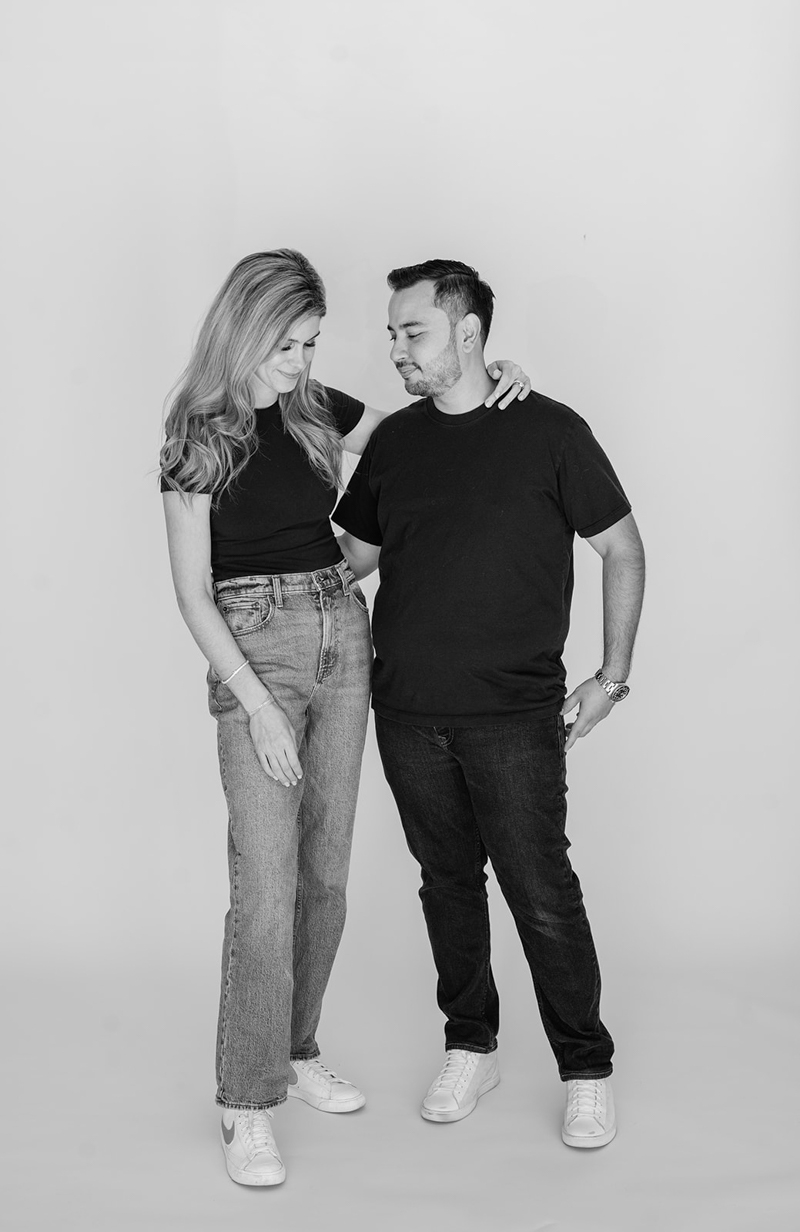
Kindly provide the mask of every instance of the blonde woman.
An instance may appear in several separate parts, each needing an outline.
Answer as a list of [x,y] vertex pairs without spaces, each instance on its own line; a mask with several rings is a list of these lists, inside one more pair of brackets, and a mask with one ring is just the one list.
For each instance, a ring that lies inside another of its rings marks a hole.
[[[362,1091],[321,1064],[316,1036],[322,1000],[344,924],[346,879],[367,715],[372,654],[366,601],[333,536],[329,519],[339,489],[342,448],[360,454],[383,413],[311,379],[310,368],[326,307],[324,284],[305,256],[288,248],[246,256],[227,277],[203,324],[189,364],[171,398],[160,464],[171,563],[179,609],[208,663],[209,709],[217,721],[220,771],[229,814],[230,905],[225,922],[216,1063],[222,1142],[229,1176],[243,1185],[273,1185],[285,1180],[285,1171],[272,1130],[273,1111],[290,1094],[325,1112],[351,1112],[366,1103]],[[517,385],[522,396],[530,386],[516,365],[505,364],[493,401]]]

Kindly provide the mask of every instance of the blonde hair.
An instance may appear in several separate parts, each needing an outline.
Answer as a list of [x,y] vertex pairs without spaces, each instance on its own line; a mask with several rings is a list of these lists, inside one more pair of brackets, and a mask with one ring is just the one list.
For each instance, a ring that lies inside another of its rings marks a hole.
[[[165,487],[184,493],[207,492],[217,499],[238,477],[257,447],[256,423],[250,383],[257,367],[281,345],[298,323],[312,316],[326,315],[325,287],[315,269],[301,253],[287,248],[247,256],[234,267],[216,297],[202,325],[188,365],[168,397],[164,444],[160,452],[160,468]],[[340,484],[342,441],[330,412],[324,387],[311,379],[306,366],[292,392],[278,397],[284,428],[305,451],[313,468],[328,486],[335,488]]]

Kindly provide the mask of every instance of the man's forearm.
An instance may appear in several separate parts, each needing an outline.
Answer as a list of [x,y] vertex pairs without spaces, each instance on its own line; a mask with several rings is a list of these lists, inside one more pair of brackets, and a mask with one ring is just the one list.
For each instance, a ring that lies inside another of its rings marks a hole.
[[377,567],[380,554],[380,547],[364,542],[346,532],[337,538],[339,547],[359,581],[374,571]]
[[632,653],[642,605],[645,577],[645,559],[641,542],[621,550],[608,552],[603,561],[604,662],[603,671],[610,679],[618,682],[627,680],[630,670]]

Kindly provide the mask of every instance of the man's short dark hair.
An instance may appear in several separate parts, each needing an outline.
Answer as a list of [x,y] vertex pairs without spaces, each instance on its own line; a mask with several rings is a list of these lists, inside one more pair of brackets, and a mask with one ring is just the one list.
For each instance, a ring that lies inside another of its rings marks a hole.
[[386,280],[393,291],[406,289],[424,281],[432,281],[434,285],[433,304],[447,313],[452,327],[468,313],[473,313],[478,316],[481,326],[481,343],[485,344],[492,323],[494,294],[488,284],[482,280],[475,269],[461,262],[452,260],[434,259],[415,265],[393,269]]

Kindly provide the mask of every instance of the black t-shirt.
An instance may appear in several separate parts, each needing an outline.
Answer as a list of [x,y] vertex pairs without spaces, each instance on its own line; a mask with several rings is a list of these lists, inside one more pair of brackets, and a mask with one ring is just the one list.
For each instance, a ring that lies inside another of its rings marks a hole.
[[629,504],[609,461],[586,424],[574,411],[534,392],[504,410],[481,407],[460,416],[439,412],[431,399],[417,402],[384,420],[376,430],[333,516],[335,522],[358,538],[381,547],[379,588],[372,617],[375,654],[372,706],[386,718],[429,725],[467,726],[558,714],[565,694],[565,673],[561,658],[568,629],[573,580],[572,537],[597,535],[631,512]]
[[[326,568],[342,559],[329,521],[337,496],[312,467],[305,451],[284,429],[279,404],[255,410],[259,446],[231,488],[227,489],[211,512],[211,567],[215,582],[241,576],[305,572]],[[335,389],[326,387],[331,413],[338,432],[344,437],[360,422],[365,404]]]

